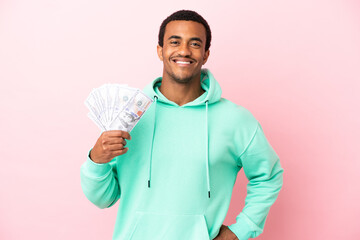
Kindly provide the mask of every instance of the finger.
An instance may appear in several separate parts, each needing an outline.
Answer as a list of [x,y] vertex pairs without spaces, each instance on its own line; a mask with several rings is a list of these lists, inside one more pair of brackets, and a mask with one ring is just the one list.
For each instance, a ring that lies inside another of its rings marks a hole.
[[110,138],[110,139],[107,143],[108,145],[119,144],[123,144],[125,146],[127,142],[121,137],[117,138]]
[[108,149],[113,152],[116,151],[122,150],[124,149],[124,145],[122,144],[112,144],[114,145],[110,145],[109,144]]
[[120,137],[130,140],[131,138],[129,133],[125,131],[119,130],[109,130],[111,131],[107,131],[106,134],[109,137]]
[[123,131],[121,130],[107,130],[109,131],[104,131],[103,134],[109,137],[121,137]]
[[128,150],[128,148],[124,148],[121,150],[115,151],[113,152],[114,156],[117,156],[125,154]]
[[131,140],[131,137],[129,133],[124,131],[122,133],[122,138],[126,139]]

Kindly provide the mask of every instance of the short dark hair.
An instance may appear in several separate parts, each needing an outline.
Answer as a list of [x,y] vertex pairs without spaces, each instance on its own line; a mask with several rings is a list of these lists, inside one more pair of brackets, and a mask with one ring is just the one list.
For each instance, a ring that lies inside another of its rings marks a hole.
[[205,51],[206,51],[210,48],[211,38],[211,31],[209,26],[206,20],[200,15],[197,12],[189,10],[180,10],[176,12],[175,12],[166,18],[162,23],[160,27],[158,38],[158,42],[159,46],[163,47],[164,38],[165,30],[167,24],[172,21],[181,20],[198,22],[204,26],[206,31],[206,38]]

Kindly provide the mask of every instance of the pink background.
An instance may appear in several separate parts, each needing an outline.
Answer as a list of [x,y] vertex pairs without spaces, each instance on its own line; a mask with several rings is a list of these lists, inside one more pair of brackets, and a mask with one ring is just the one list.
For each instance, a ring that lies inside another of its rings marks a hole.
[[[209,21],[213,34],[210,59],[205,67],[211,70],[222,86],[223,96],[249,109],[261,123],[268,138],[280,157],[284,171],[284,186],[268,217],[264,233],[257,239],[297,240],[312,239],[360,239],[359,217],[360,213],[360,163],[358,155],[360,127],[359,101],[360,77],[360,1],[320,0],[291,1],[287,0],[229,1],[130,1],[98,1],[0,0],[0,105],[1,109],[0,140],[0,239],[97,239],[111,239],[118,205],[106,210],[99,210],[87,200],[81,190],[79,170],[100,131],[86,116],[87,112],[84,102],[92,88],[111,82],[127,83],[132,86],[141,88],[161,74],[162,66],[156,55],[157,33],[162,20],[177,9],[195,9]],[[228,215],[224,224],[232,224],[243,206],[246,189],[246,179],[242,171],[237,181]]]

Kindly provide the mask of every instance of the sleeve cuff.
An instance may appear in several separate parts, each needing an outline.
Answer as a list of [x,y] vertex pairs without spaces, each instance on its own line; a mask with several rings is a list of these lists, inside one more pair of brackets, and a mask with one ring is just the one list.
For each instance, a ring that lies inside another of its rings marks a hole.
[[251,226],[247,219],[247,218],[243,213],[239,213],[241,214],[237,217],[237,221],[236,223],[229,226],[228,226],[231,231],[236,235],[239,240],[247,240],[250,238],[256,237],[254,233],[254,231]]
[[[90,177],[96,178],[100,178],[106,175],[111,171],[111,167],[109,163],[105,163],[99,164],[92,161],[89,156],[91,154],[88,154],[86,162],[83,164],[82,168],[85,174]],[[90,153],[91,149],[89,152]]]

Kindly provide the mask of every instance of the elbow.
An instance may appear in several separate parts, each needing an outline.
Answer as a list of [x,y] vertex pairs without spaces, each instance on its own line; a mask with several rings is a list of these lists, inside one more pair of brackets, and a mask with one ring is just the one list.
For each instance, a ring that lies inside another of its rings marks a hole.
[[99,208],[102,209],[108,208],[115,204],[116,202],[120,197],[120,189],[115,185],[116,186],[108,185],[97,185],[97,186],[86,184],[87,182],[86,181],[82,181],[82,189],[84,194],[89,201]]
[[114,195],[106,197],[102,196],[99,196],[99,194],[90,193],[86,194],[85,192],[85,195],[89,201],[99,208],[99,209],[103,209],[108,208],[115,204],[119,198],[118,196],[114,194]]
[[273,184],[274,188],[275,187],[274,191],[278,193],[279,193],[283,186],[283,173],[284,171],[282,167],[281,167],[279,162],[278,161],[278,166],[272,169],[276,171],[273,171],[271,179],[270,179]]

